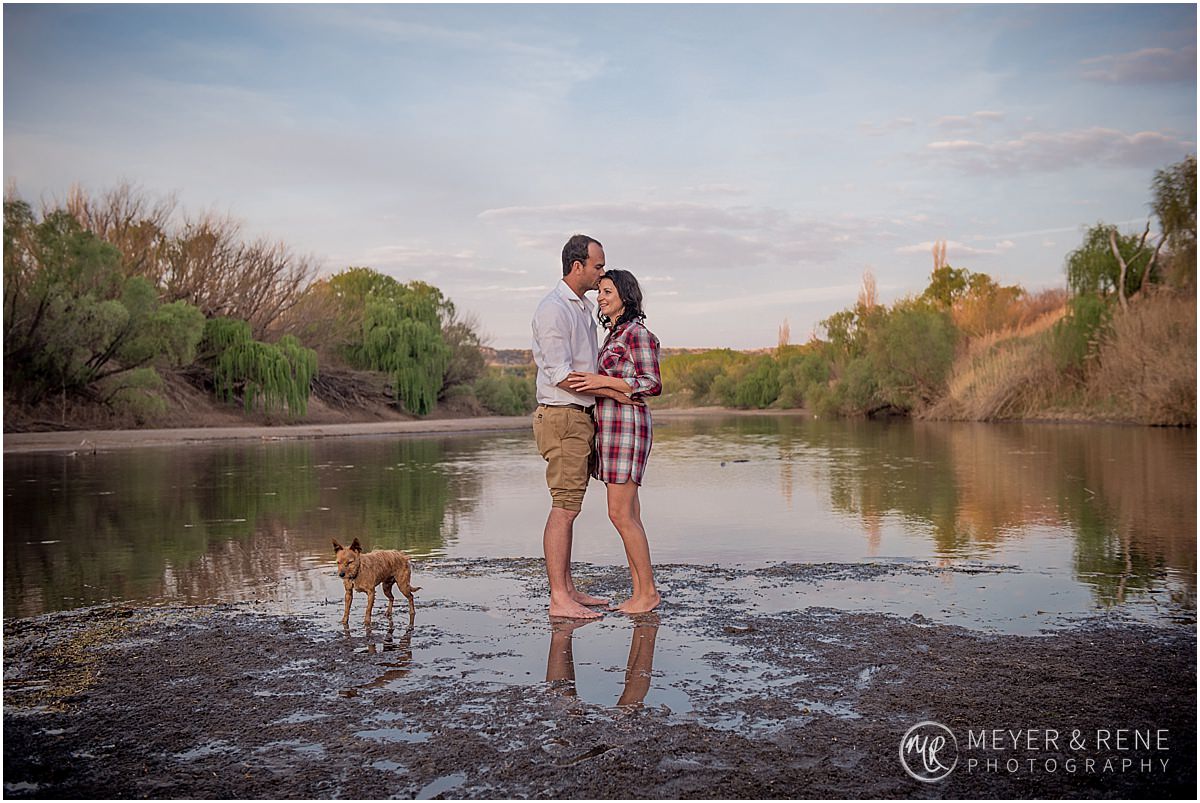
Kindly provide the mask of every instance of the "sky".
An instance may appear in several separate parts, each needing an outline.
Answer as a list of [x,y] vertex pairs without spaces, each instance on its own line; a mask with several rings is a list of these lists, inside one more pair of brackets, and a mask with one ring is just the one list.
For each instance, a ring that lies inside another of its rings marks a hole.
[[609,266],[630,269],[642,283],[648,325],[667,347],[774,347],[785,319],[795,343],[823,333],[819,321],[854,304],[865,270],[873,273],[883,303],[921,292],[929,280],[933,242],[946,239],[948,262],[1030,290],[1065,286],[1064,262],[1088,226],[1102,220],[1139,233],[1147,221],[1154,172],[1196,151],[1196,11],[1194,5],[194,5],[4,5],[3,172],[6,186],[36,204],[63,198],[74,184],[97,194],[129,181],[154,198],[174,194],[185,213],[218,212],[240,219],[247,237],[267,236],[316,261],[326,275],[354,265],[436,285],[478,323],[494,348],[529,348],[532,309],[561,277],[561,247],[579,231],[603,242]]

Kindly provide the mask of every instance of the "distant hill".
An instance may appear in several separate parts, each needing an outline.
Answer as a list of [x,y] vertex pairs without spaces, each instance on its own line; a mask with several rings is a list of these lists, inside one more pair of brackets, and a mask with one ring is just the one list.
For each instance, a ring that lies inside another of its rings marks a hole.
[[495,349],[488,347],[482,347],[481,350],[486,364],[491,366],[510,367],[519,367],[533,365],[532,351],[528,349]]
[[[503,367],[519,367],[533,365],[532,351],[528,349],[496,349],[484,346],[481,350],[487,365]],[[687,354],[694,354],[712,351],[712,348],[661,348],[660,357],[668,357]],[[737,350],[749,353],[767,353],[774,350],[770,348],[748,350]]]

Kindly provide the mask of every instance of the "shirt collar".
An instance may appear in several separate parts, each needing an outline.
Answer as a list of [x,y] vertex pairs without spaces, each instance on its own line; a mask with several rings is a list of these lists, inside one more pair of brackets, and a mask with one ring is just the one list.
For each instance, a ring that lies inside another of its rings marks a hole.
[[592,304],[585,296],[581,297],[577,295],[564,280],[560,280],[556,287],[558,294],[565,299],[574,303],[583,305],[583,310],[590,315],[592,308]]

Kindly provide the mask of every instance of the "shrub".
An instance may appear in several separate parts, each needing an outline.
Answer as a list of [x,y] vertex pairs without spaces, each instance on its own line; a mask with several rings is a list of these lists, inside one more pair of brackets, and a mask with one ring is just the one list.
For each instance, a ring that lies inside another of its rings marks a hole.
[[953,360],[958,334],[947,312],[919,302],[897,303],[889,314],[883,317],[869,338],[868,352],[871,368],[878,385],[877,395],[879,404],[886,404],[905,410],[911,410],[929,404],[944,392],[945,380]]
[[1080,295],[1069,300],[1067,313],[1055,326],[1049,342],[1058,370],[1082,380],[1085,361],[1097,345],[1099,337],[1111,317],[1111,310],[1107,301],[1095,295]]
[[1120,418],[1141,423],[1194,426],[1196,422],[1197,357],[1196,352],[1196,306],[1194,300],[1165,292],[1144,296],[1124,310],[1115,310],[1105,336],[1099,344],[1088,377],[1091,397],[1111,399]]
[[475,397],[488,411],[501,415],[519,415],[531,413],[536,406],[536,386],[534,377],[525,372],[520,374],[512,373],[496,367],[490,367],[474,383],[472,387]]

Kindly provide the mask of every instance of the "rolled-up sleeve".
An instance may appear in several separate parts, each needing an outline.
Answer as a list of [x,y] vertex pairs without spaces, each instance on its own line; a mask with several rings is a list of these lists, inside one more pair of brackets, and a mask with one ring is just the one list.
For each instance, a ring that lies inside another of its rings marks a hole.
[[534,358],[539,368],[543,370],[551,385],[557,385],[568,377],[572,370],[572,353],[569,338],[571,324],[563,309],[557,305],[543,304],[537,309],[532,322],[534,345]]
[[658,354],[659,344],[657,340],[648,330],[641,326],[635,326],[630,333],[629,354],[633,364],[635,376],[626,380],[631,386],[630,398],[637,398],[661,395],[662,387]]

